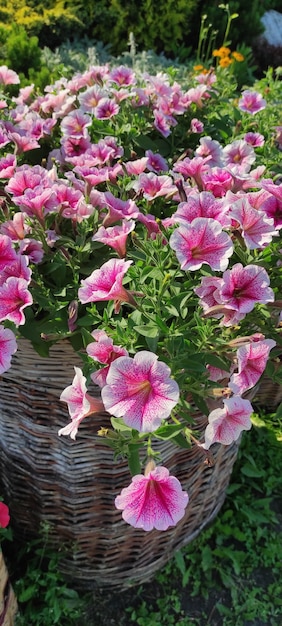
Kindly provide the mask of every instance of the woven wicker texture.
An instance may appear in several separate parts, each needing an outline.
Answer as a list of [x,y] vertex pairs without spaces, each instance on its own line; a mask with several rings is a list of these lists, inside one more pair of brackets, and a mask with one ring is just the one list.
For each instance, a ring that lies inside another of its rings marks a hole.
[[270,377],[264,376],[260,382],[259,385],[258,391],[254,397],[254,404],[259,406],[264,407],[269,410],[275,410],[282,401],[282,385],[278,383],[272,381]]
[[[126,461],[113,461],[113,452],[96,433],[101,426],[108,426],[109,415],[91,416],[83,421],[75,442],[66,437],[58,437],[58,429],[70,421],[66,405],[58,400],[61,390],[71,383],[74,374],[73,365],[79,365],[79,359],[70,346],[62,342],[52,348],[50,358],[44,359],[35,354],[28,342],[23,340],[14,358],[13,367],[3,375],[1,383],[0,414],[1,439],[0,444],[0,468],[3,493],[9,503],[10,511],[19,533],[34,535],[42,521],[49,522],[53,544],[70,544],[68,555],[62,558],[62,569],[75,582],[86,589],[97,586],[126,587],[149,580],[157,570],[167,562],[175,551],[189,542],[213,519],[222,505],[239,444],[227,447],[217,445],[213,446],[215,465],[211,467],[204,466],[202,452],[195,445],[190,451],[177,448],[170,442],[155,441],[154,448],[160,451],[162,462],[180,481],[189,494],[190,500],[185,516],[176,527],[163,532],[137,530],[126,524],[114,505],[114,498],[131,480]],[[207,419],[198,415],[197,426],[203,432]]]
[[16,613],[17,613],[17,603],[14,592],[9,580],[9,576],[3,556],[2,552],[0,550],[0,626],[14,626]]

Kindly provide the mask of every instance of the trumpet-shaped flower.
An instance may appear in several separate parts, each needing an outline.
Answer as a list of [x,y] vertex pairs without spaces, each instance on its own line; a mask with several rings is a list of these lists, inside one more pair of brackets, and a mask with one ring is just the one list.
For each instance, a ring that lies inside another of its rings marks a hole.
[[28,290],[28,283],[24,279],[11,276],[6,281],[0,288],[0,321],[7,320],[14,322],[16,326],[25,324],[25,316],[22,310],[33,303],[32,295]]
[[222,271],[226,269],[228,265],[229,259],[233,252],[233,245],[231,239],[227,233],[223,232],[219,222],[211,218],[196,218],[189,224],[182,224],[179,228],[175,230],[170,239],[170,246],[174,250],[183,270],[197,270],[205,263],[209,265],[212,269]]
[[261,94],[255,91],[247,90],[242,92],[241,97],[238,103],[238,107],[243,111],[253,115],[262,110],[266,107],[266,101],[262,98]]
[[276,234],[273,219],[267,217],[265,213],[254,208],[250,204],[247,198],[242,197],[231,206],[230,213],[231,218],[235,220],[239,223],[242,230],[242,235],[248,248],[250,249],[262,248],[272,241],[272,237]]
[[114,300],[118,302],[128,302],[134,305],[135,302],[131,294],[123,287],[122,282],[124,275],[132,263],[132,261],[126,261],[123,259],[110,259],[98,269],[94,270],[90,276],[81,282],[81,286],[78,291],[78,297],[82,304],[90,302]]
[[237,440],[243,430],[250,430],[251,426],[251,421],[250,417],[253,411],[251,403],[247,400],[243,399],[239,396],[235,396],[224,400],[224,408],[219,408],[212,411],[208,417],[208,425],[205,431],[205,442],[202,446],[206,449],[209,449],[212,444],[217,442],[225,445],[229,445]]
[[58,435],[70,435],[71,439],[76,439],[78,428],[82,420],[87,416],[91,414],[100,412],[104,410],[104,407],[101,399],[93,398],[87,393],[86,380],[80,368],[74,366],[75,374],[72,384],[65,389],[60,396],[60,400],[68,404],[68,408],[71,418],[71,422],[66,426],[59,430]]
[[134,527],[149,531],[154,528],[158,530],[164,531],[171,526],[175,526],[184,515],[189,498],[187,493],[183,491],[180,483],[176,477],[170,475],[168,469],[159,465],[145,476],[141,475],[134,476],[130,485],[122,490],[115,500],[115,507],[123,511],[122,516],[125,521]]
[[234,393],[240,395],[245,391],[255,386],[265,369],[270,351],[277,343],[271,339],[264,339],[264,340],[252,342],[242,346],[237,350],[238,372],[233,374],[230,380],[229,387]]
[[103,225],[100,227],[91,240],[101,242],[107,245],[116,250],[116,251],[120,258],[125,257],[126,253],[126,243],[129,233],[133,231],[135,227],[135,222],[132,220],[124,220],[121,225],[117,225],[106,229]]
[[265,269],[259,266],[253,265],[248,265],[244,267],[239,262],[233,266],[231,270],[226,270],[222,277],[222,281],[218,289],[214,294],[215,299],[221,304],[242,314],[245,314],[251,311],[257,303],[266,303],[274,301],[274,295],[273,291],[269,286],[269,277]]
[[108,336],[104,330],[94,330],[92,335],[95,341],[88,344],[86,350],[88,355],[95,361],[105,364],[107,366],[95,372],[91,376],[92,381],[102,387],[106,384],[106,380],[110,365],[114,360],[122,356],[128,356],[128,351],[120,346],[114,345],[112,339]]
[[11,330],[0,325],[0,374],[6,371],[10,368],[12,355],[17,351],[17,346],[16,339],[14,334]]
[[112,362],[107,376],[106,383],[102,390],[102,400],[107,411],[116,417],[123,417],[124,423],[140,432],[151,432],[157,429],[163,420],[169,417],[171,411],[179,400],[179,389],[176,381],[170,378],[170,368],[164,363],[159,361],[156,354],[146,351],[140,351],[133,358],[127,357],[121,357]]
[[10,237],[4,234],[5,235],[0,235],[0,270],[4,270],[7,265],[12,263],[16,260],[17,256],[16,252],[12,245]]

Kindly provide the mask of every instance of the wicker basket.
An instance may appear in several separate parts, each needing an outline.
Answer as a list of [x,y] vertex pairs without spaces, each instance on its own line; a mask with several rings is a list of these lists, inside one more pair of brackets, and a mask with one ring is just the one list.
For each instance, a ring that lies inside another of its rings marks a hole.
[[[62,570],[79,586],[90,589],[95,586],[126,587],[149,580],[158,569],[168,562],[175,551],[195,538],[216,515],[223,503],[239,443],[227,447],[218,445],[213,446],[215,464],[212,468],[204,465],[202,455],[196,445],[190,450],[180,449],[170,442],[155,442],[154,448],[161,452],[162,461],[188,491],[190,499],[184,518],[174,527],[164,532],[152,531],[147,533],[126,524],[114,505],[114,498],[131,480],[126,461],[113,462],[113,453],[96,434],[100,426],[107,425],[108,415],[92,416],[82,422],[76,442],[66,437],[58,437],[58,429],[69,421],[66,405],[58,400],[61,390],[70,383],[74,374],[73,365],[79,365],[79,359],[67,342],[54,345],[48,359],[38,357],[27,341],[21,340],[12,367],[2,378],[0,405],[0,469],[2,476],[2,492],[8,500],[11,513],[18,533],[34,536],[42,521],[50,523],[50,535],[53,545],[69,545],[68,555],[62,557]],[[207,420],[198,415],[197,428],[203,431]]]
[[17,603],[12,586],[11,586],[8,573],[2,552],[0,550],[0,626],[13,626],[15,622],[15,618],[17,611]]
[[265,407],[269,411],[274,411],[279,405],[282,401],[282,384],[275,382],[270,378],[265,375],[259,383],[258,391],[254,397],[254,404],[260,407]]

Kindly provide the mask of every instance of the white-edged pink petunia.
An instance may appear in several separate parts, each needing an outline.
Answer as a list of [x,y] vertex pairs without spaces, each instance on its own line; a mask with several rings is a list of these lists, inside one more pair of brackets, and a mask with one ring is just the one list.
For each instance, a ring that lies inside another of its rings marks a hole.
[[266,107],[266,101],[262,98],[261,94],[255,91],[248,90],[244,90],[241,95],[238,105],[239,109],[252,115],[253,115],[262,110]]
[[230,380],[229,386],[233,393],[240,395],[245,391],[255,386],[265,369],[269,355],[270,350],[277,344],[273,339],[265,339],[260,341],[255,341],[242,346],[237,350],[238,372],[233,374]]
[[115,417],[121,417],[128,426],[141,432],[154,432],[161,424],[163,419],[168,418],[179,399],[179,388],[177,382],[170,377],[170,368],[164,363],[159,361],[156,354],[145,350],[137,353],[134,357],[120,357],[111,363],[105,385],[102,389],[102,399],[106,410]]
[[115,250],[120,258],[125,257],[126,253],[126,244],[128,236],[135,228],[135,222],[132,220],[123,220],[122,225],[117,225],[107,228],[101,226],[92,238],[93,241],[97,241],[109,246]]
[[124,521],[136,528],[140,528],[148,532],[154,528],[160,531],[164,531],[171,526],[175,526],[184,515],[189,499],[187,492],[183,491],[180,483],[176,477],[170,475],[168,469],[162,466],[158,466],[145,476],[141,475],[134,476],[130,485],[122,490],[115,500],[115,505],[117,509],[121,509]]
[[231,206],[229,216],[240,224],[242,235],[247,247],[251,250],[264,247],[271,242],[276,233],[273,219],[269,217],[262,211],[253,208],[246,197],[242,197]]
[[253,411],[251,403],[247,400],[243,399],[239,396],[235,396],[223,400],[224,407],[213,410],[208,417],[208,425],[205,431],[205,442],[202,446],[206,449],[209,449],[211,445],[217,442],[225,445],[229,445],[237,440],[243,430],[250,430],[252,424],[250,418]]
[[121,356],[128,356],[127,350],[121,346],[114,345],[112,338],[108,336],[104,330],[98,330],[93,330],[92,335],[95,341],[88,344],[86,348],[87,353],[93,360],[106,365],[106,366],[91,374],[92,381],[102,387],[106,384],[106,380],[110,365],[113,361]]
[[91,397],[87,392],[86,379],[79,367],[74,367],[75,375],[72,384],[69,386],[61,393],[60,400],[67,403],[69,412],[71,418],[71,422],[57,432],[60,435],[70,435],[71,439],[76,439],[78,428],[82,420],[87,416],[94,413],[98,413],[104,411],[104,407],[101,399]]
[[250,264],[244,267],[241,263],[237,263],[232,268],[223,273],[221,282],[217,290],[213,294],[218,303],[222,304],[226,307],[237,311],[241,314],[245,314],[251,311],[257,303],[266,303],[274,301],[274,292],[269,286],[270,280],[266,270],[262,267]]
[[0,321],[8,320],[12,322],[17,326],[25,324],[25,316],[23,311],[26,307],[31,305],[33,302],[32,296],[28,289],[28,282],[24,279],[11,276],[6,281],[0,288]]
[[17,345],[15,336],[13,332],[9,329],[4,327],[5,326],[0,325],[0,374],[1,374],[9,369],[11,365],[11,360],[12,356],[17,350]]
[[135,302],[131,293],[124,288],[122,284],[123,277],[132,263],[132,260],[126,261],[123,259],[110,259],[98,269],[94,270],[90,276],[84,280],[81,281],[81,286],[78,291],[78,297],[82,304],[93,302],[114,300],[117,304],[121,302],[128,302],[135,305]]
[[169,242],[171,247],[175,251],[182,270],[198,270],[204,263],[209,265],[214,270],[223,271],[228,267],[229,258],[233,252],[233,245],[231,239],[227,233],[223,232],[222,228],[219,222],[211,218],[196,218],[189,224],[183,224],[173,232]]

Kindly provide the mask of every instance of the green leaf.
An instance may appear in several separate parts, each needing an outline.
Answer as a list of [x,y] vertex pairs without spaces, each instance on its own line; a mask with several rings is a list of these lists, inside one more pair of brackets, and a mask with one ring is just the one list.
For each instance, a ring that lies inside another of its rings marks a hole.
[[252,478],[256,478],[264,476],[265,472],[262,470],[261,470],[255,466],[253,466],[250,464],[246,464],[241,468],[241,472],[246,476]]
[[158,438],[166,440],[169,439],[173,438],[179,433],[183,430],[183,424],[166,424],[164,425],[163,425],[155,431],[154,435]]
[[148,337],[154,338],[158,336],[159,332],[157,325],[153,324],[148,324],[146,325],[142,325],[134,326],[134,330],[143,336]]
[[123,432],[124,431],[131,432],[132,430],[132,428],[128,426],[124,423],[123,418],[119,418],[111,417],[111,423],[114,429],[117,431]]
[[19,602],[23,602],[23,603],[28,601],[32,598],[38,595],[38,589],[36,584],[33,584],[28,587],[21,592],[18,597]]
[[205,353],[206,361],[207,363],[215,367],[223,370],[227,372],[231,372],[230,371],[231,364],[226,362],[220,357],[216,355],[211,353],[207,353],[206,355]]
[[139,449],[142,444],[129,444],[128,449],[129,450],[128,459],[129,470],[130,470],[132,476],[134,476],[141,473],[141,467],[139,455]]

